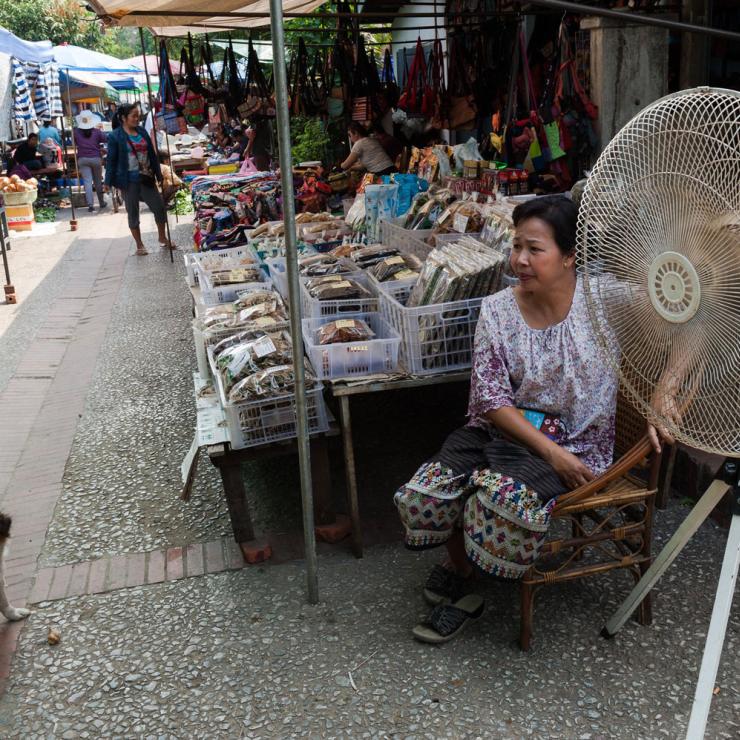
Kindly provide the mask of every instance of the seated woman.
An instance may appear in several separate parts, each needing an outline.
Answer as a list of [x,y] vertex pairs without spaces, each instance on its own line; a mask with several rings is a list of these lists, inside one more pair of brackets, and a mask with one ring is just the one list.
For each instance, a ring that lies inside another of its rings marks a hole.
[[54,174],[62,172],[60,167],[55,165],[47,166],[38,151],[39,139],[37,133],[30,133],[26,141],[21,143],[16,149],[13,155],[10,169],[12,173],[14,167],[18,165],[22,166],[35,175]]
[[368,131],[359,123],[352,121],[348,127],[348,135],[352,147],[349,155],[341,164],[342,170],[361,169],[376,175],[386,175],[396,171],[394,164],[379,141],[368,135]]
[[[452,433],[441,448],[394,497],[406,530],[405,543],[411,549],[424,549],[445,543],[448,556],[445,566],[436,566],[423,589],[427,602],[437,605],[428,624],[416,626],[414,636],[423,641],[438,642],[453,638],[468,621],[483,614],[483,600],[473,594],[462,598],[457,607],[444,604],[457,601],[466,591],[465,580],[477,571],[509,579],[520,578],[535,560],[546,535],[555,496],[591,481],[612,464],[618,378],[602,351],[589,319],[583,283],[575,268],[577,207],[564,196],[545,196],[526,201],[514,210],[515,235],[510,265],[520,284],[484,299],[476,332],[467,426]],[[658,438],[651,429],[652,440],[659,450]]]

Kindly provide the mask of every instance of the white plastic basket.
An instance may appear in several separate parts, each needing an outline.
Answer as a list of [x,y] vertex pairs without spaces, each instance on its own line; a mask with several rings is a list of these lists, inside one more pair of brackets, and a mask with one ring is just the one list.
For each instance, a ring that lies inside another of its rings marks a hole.
[[425,239],[432,233],[432,229],[422,230],[412,230],[406,229],[390,221],[382,220],[379,223],[379,241],[386,246],[399,249],[401,252],[417,256],[420,260],[424,261],[433,247],[426,243]]
[[302,331],[306,352],[318,377],[322,379],[331,379],[391,372],[397,369],[401,337],[378,313],[354,314],[346,318],[360,319],[366,322],[376,335],[374,339],[362,342],[352,342],[323,345],[318,345],[318,335],[320,327],[335,319],[327,318],[302,320]]
[[195,266],[199,276],[198,278],[201,288],[201,300],[204,305],[209,306],[235,301],[241,292],[260,288],[265,289],[272,289],[272,282],[266,275],[263,270],[261,270],[264,277],[264,281],[257,281],[214,286],[211,282],[210,274],[201,268],[199,264]]
[[255,263],[259,264],[259,259],[254,249],[246,245],[221,250],[205,251],[187,253],[183,255],[185,263],[188,281],[189,286],[194,286],[198,284],[198,276],[197,265],[207,258],[217,258],[227,262],[233,259],[237,262],[245,257],[250,257]]
[[[266,259],[265,262],[269,270],[270,278],[273,282],[276,289],[284,299],[288,300],[288,284],[286,260],[284,257]],[[342,258],[340,261],[347,267],[346,274],[359,272],[360,268],[355,265],[351,260]]]
[[[240,449],[262,445],[297,437],[297,427],[295,394],[293,393],[256,400],[234,403],[227,401],[221,375],[215,369],[210,352],[209,359],[223,409],[233,449]],[[313,389],[307,390],[306,401],[309,434],[316,434],[328,431],[329,427],[327,412],[322,393],[324,387],[320,385]]]
[[352,299],[329,300],[321,301],[311,296],[306,287],[306,278],[300,278],[301,300],[302,314],[304,318],[317,318],[360,313],[372,313],[378,311],[378,300],[375,286],[363,271],[353,272],[349,277],[367,289],[370,295],[364,298]]
[[402,336],[400,355],[402,364],[414,375],[430,375],[471,367],[475,331],[483,298],[476,298],[440,304],[408,308],[404,305],[413,286],[384,283],[379,295],[380,313]]

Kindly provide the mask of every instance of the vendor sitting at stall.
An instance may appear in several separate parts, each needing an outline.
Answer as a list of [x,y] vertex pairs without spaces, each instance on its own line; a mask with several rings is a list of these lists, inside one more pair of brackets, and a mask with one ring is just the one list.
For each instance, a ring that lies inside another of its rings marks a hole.
[[213,142],[216,148],[225,153],[233,145],[233,141],[228,133],[224,124],[223,123],[219,123],[216,128],[213,138]]
[[30,133],[26,141],[19,144],[14,153],[11,162],[10,169],[11,173],[16,166],[22,166],[35,174],[54,174],[62,171],[59,167],[54,165],[46,167],[44,162],[38,151],[39,140],[37,133]]
[[[462,598],[475,571],[508,579],[521,578],[535,560],[545,538],[555,497],[592,480],[612,465],[618,378],[611,362],[606,358],[590,321],[584,283],[575,270],[577,206],[564,196],[544,196],[521,204],[512,212],[515,229],[510,265],[520,284],[484,299],[475,337],[467,426],[453,432],[436,452],[394,496],[406,532],[404,541],[409,549],[419,550],[445,544],[447,551],[446,563],[434,567],[422,594],[434,608],[427,623],[414,627],[413,634],[418,640],[435,643],[450,640],[471,620],[483,614],[484,602],[477,594]],[[661,449],[656,430],[648,428],[654,447]]]
[[386,175],[396,171],[394,164],[378,140],[368,135],[368,131],[360,123],[352,121],[348,127],[348,134],[352,147],[349,155],[341,164],[342,170],[361,169],[376,175]]

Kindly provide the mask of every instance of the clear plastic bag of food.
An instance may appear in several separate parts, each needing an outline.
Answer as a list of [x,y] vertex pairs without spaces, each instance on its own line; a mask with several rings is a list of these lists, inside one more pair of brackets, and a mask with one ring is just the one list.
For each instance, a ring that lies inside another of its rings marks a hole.
[[337,319],[321,326],[317,332],[316,339],[319,345],[323,345],[361,341],[367,341],[374,338],[375,334],[366,322],[360,319],[351,319]]
[[[313,281],[308,281],[306,286],[311,296],[321,301],[329,300],[360,299],[371,297],[369,291],[357,281],[345,276],[328,276],[323,278],[319,278]],[[339,278],[338,280],[328,278]]]
[[[295,377],[294,368],[292,362],[267,368],[256,372],[246,377],[233,386],[228,394],[229,400],[233,402],[237,402],[287,394],[295,392]],[[315,387],[317,380],[310,367],[304,358],[305,385],[309,389]]]
[[415,255],[399,255],[384,258],[368,270],[379,282],[383,282],[396,279],[408,279],[417,276],[421,268],[422,263]]
[[289,335],[284,331],[271,333],[263,333],[258,336],[228,347],[221,352],[216,360],[217,369],[221,372],[227,390],[243,378],[265,368],[287,363],[292,360],[292,349]]
[[371,267],[380,261],[388,257],[399,255],[400,251],[396,248],[379,244],[375,244],[357,250],[352,253],[351,258],[360,269],[365,269]]
[[264,272],[259,267],[249,268],[242,267],[231,269],[214,271],[210,273],[209,277],[213,285],[217,286],[242,283],[259,282],[263,282],[265,278]]

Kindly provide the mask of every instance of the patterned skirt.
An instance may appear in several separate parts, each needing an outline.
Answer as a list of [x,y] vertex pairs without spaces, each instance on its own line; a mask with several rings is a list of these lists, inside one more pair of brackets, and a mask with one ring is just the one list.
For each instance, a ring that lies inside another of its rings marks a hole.
[[553,468],[522,445],[494,436],[487,430],[464,426],[451,434],[439,452],[417,470],[411,480],[396,492],[394,499],[406,531],[404,544],[411,549],[425,549],[445,543],[457,528],[463,529],[466,553],[473,564],[485,573],[510,578],[520,578],[536,559],[546,536],[555,497],[566,490]]

